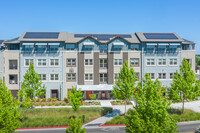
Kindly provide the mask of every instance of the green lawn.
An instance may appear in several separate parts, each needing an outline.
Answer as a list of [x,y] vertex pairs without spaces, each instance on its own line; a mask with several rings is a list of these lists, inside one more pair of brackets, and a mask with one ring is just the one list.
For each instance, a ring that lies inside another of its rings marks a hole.
[[[21,123],[21,128],[30,127],[44,127],[61,126],[68,126],[69,124],[70,117],[74,116],[75,115],[73,109],[69,108],[51,108],[47,109],[43,108],[45,109],[30,109],[25,111],[23,115],[24,116]],[[80,110],[76,112],[79,117],[82,117],[82,115],[85,115],[85,122],[95,119],[99,117],[107,114],[111,112],[112,112],[112,108],[106,108],[98,107],[100,108],[94,107],[87,108],[83,107],[85,108],[80,108]]]
[[[187,121],[191,121],[200,120],[200,113],[198,113],[188,109],[185,109],[185,110],[184,114],[181,114],[181,110],[176,109],[172,109],[168,111],[169,113],[173,118],[174,119],[178,121],[179,122]],[[117,116],[115,117],[111,120],[106,122],[105,125],[110,125],[121,124],[125,124],[125,120],[126,121],[124,117],[125,116]]]

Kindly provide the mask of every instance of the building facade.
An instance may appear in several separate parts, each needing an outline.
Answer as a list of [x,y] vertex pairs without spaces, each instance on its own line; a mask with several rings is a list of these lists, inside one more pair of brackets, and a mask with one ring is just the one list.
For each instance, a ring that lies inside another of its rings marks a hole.
[[20,88],[23,77],[31,62],[34,64],[35,70],[40,76],[46,87],[46,98],[55,97],[63,100],[71,90],[73,85],[77,90],[81,89],[85,99],[90,99],[90,94],[97,94],[98,99],[111,99],[111,92],[114,83],[117,78],[123,64],[127,59],[129,66],[133,67],[137,74],[139,82],[144,77],[145,73],[149,73],[152,79],[158,78],[164,86],[169,87],[172,80],[172,75],[179,70],[179,66],[183,58],[186,58],[190,63],[194,71],[195,69],[195,43],[181,38],[175,33],[146,33],[138,32],[131,34],[84,34],[82,33],[78,34],[62,32],[24,32],[20,37],[10,40],[4,41],[2,50],[0,56],[1,62],[3,67],[0,68],[4,81],[15,97]]

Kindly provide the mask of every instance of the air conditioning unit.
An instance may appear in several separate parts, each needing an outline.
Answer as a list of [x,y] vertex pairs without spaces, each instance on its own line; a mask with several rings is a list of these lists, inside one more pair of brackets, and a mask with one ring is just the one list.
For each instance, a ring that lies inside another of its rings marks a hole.
[[69,71],[69,73],[74,73],[74,68],[70,68]]

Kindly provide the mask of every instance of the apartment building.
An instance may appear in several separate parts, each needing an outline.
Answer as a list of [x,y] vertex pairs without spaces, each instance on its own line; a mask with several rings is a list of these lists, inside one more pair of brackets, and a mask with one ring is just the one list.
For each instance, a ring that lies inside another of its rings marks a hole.
[[138,32],[130,34],[97,34],[93,33],[89,34],[77,33],[55,32],[24,32],[20,37],[5,41],[3,42],[4,48],[1,52],[2,54],[0,58],[3,63],[1,70],[3,70],[3,77],[4,81],[15,97],[20,87],[22,80],[23,82],[23,77],[30,63],[34,62],[35,70],[40,76],[47,89],[46,93],[46,97],[56,97],[60,99],[64,99],[73,86],[77,89],[81,89],[85,99],[90,99],[89,94],[97,94],[97,99],[110,99],[111,92],[114,82],[117,78],[123,63],[127,60],[129,65],[134,67],[138,77],[138,82],[144,77],[145,73],[149,73],[152,79],[158,78],[164,86],[169,87],[172,80],[172,76],[179,68],[182,59],[185,58],[190,62],[193,70],[195,69],[195,43],[181,38],[175,33],[148,33]]

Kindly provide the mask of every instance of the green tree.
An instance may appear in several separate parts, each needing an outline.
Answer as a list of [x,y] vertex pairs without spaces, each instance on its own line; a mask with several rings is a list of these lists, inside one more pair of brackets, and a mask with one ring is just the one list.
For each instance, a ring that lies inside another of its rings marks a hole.
[[75,112],[75,114],[78,109],[79,111],[79,109],[82,104],[82,100],[84,96],[82,96],[82,91],[79,89],[77,92],[76,90],[72,85],[72,92],[68,94],[70,102],[70,104]]
[[187,100],[192,100],[196,99],[198,94],[199,94],[200,86],[200,81],[196,79],[196,78],[195,74],[191,68],[190,63],[184,58],[182,62],[182,65],[180,65],[180,69],[179,73],[175,73],[173,76],[173,84],[172,82],[171,87],[168,91],[169,99],[170,99],[174,102],[178,102],[182,101],[182,113],[184,113],[184,101]]
[[31,99],[37,97],[35,96],[40,96],[45,95],[44,93],[46,89],[45,85],[42,85],[42,82],[38,73],[35,72],[33,63],[31,63],[28,70],[26,72],[24,76],[24,81],[22,83],[21,88],[24,88],[25,90],[25,94],[26,92],[27,96],[31,98]]
[[166,88],[162,87],[160,82],[156,78],[155,82],[151,80],[151,79],[148,72],[143,80],[143,88],[140,82],[137,87],[134,91],[137,103],[133,110],[130,111],[130,114],[125,117],[127,121],[126,122],[126,131],[129,133],[173,133],[177,129],[176,122],[176,121],[172,119],[170,115],[168,114],[167,109],[170,109],[168,100],[167,97],[163,96],[163,92],[164,94],[166,92]]
[[70,120],[70,124],[69,128],[66,129],[66,133],[86,133],[86,132],[85,128],[81,129],[82,125],[81,119],[79,118],[80,119],[72,118]]
[[128,63],[126,60],[123,66],[120,71],[119,76],[119,77],[116,81],[114,86],[112,92],[114,95],[116,99],[120,99],[124,101],[125,103],[125,116],[126,114],[126,108],[127,102],[131,99],[133,95],[133,91],[135,87],[135,83],[138,79],[137,80],[137,75],[134,70],[133,67],[130,67],[129,69]]
[[11,91],[6,87],[5,83],[2,82],[2,80],[0,80],[0,132],[11,133],[13,132],[14,133],[15,129],[20,127],[21,111],[19,111],[20,104],[18,100],[12,97]]

